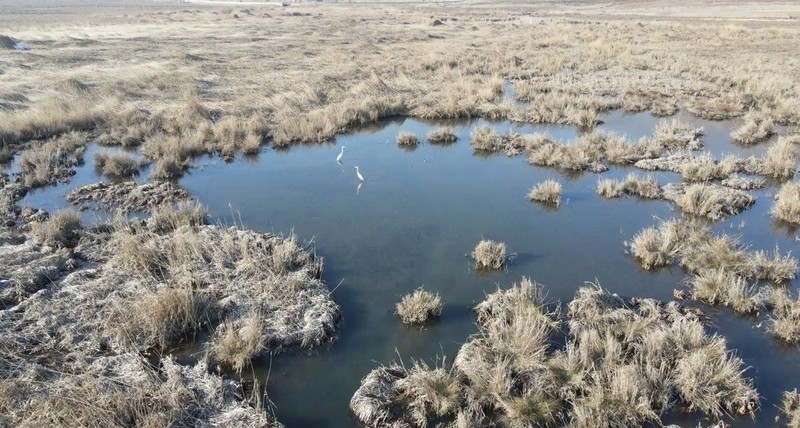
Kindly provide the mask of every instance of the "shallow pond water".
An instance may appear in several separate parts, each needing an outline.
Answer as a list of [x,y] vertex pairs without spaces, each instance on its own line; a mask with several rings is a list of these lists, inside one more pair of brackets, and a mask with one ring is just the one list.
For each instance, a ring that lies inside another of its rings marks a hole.
[[[468,142],[471,129],[486,124],[500,131],[541,132],[560,140],[573,140],[579,132],[570,126],[532,126],[480,120],[435,123],[453,125],[460,139],[447,147],[428,144],[423,137],[434,124],[401,119],[386,121],[336,139],[333,144],[299,146],[287,151],[265,150],[257,157],[241,157],[229,164],[213,157],[200,159],[179,183],[193,194],[219,222],[275,233],[295,233],[312,243],[325,262],[324,277],[344,315],[337,342],[308,356],[296,350],[258,361],[250,374],[266,385],[278,419],[289,427],[355,427],[348,414],[348,402],[362,379],[375,366],[397,360],[453,358],[461,343],[477,331],[471,306],[484,298],[485,294],[527,276],[544,285],[552,300],[569,301],[579,287],[592,280],[619,295],[670,299],[685,275],[678,267],[644,272],[622,244],[643,228],[680,214],[667,202],[632,199],[605,200],[594,193],[599,177],[621,178],[629,172],[646,173],[634,168],[614,168],[605,174],[566,174],[552,169],[531,167],[523,157],[475,156]],[[749,371],[764,398],[757,421],[736,420],[736,426],[773,424],[781,392],[800,386],[800,351],[771,339],[748,318],[733,316],[728,311],[703,307],[712,317],[712,327],[721,333],[753,369]],[[775,187],[753,192],[758,201],[749,211],[718,223],[715,228],[738,236],[753,249],[797,250],[797,233],[771,221],[767,215]],[[421,329],[402,326],[393,313],[395,303],[405,294],[421,286],[441,294],[445,304],[441,319]],[[515,256],[505,272],[474,272],[466,256],[483,237],[505,242]],[[735,122],[704,122],[680,112],[679,118],[705,128],[705,148],[715,154],[760,155],[768,144],[747,148],[731,145],[729,133]],[[54,210],[65,205],[61,195],[70,188],[97,181],[91,162],[95,145],[87,152],[87,162],[70,183],[33,192],[21,203]],[[632,114],[612,112],[605,115],[599,129],[627,136],[631,140],[650,135],[659,120],[646,113]],[[552,209],[527,201],[529,187],[547,178],[556,178],[563,186],[561,207]],[[424,141],[416,150],[400,150],[394,140],[400,130],[413,132]],[[654,173],[660,184],[681,180],[676,173]],[[696,417],[665,417],[665,421],[697,426]],[[335,161],[341,146],[346,146],[342,165]],[[356,164],[366,180],[360,185],[354,173]]]
[[[460,140],[449,147],[424,143],[411,152],[399,149],[394,140],[398,131],[410,131],[422,138],[433,125],[411,120],[395,120],[336,139],[335,144],[293,148],[288,151],[266,150],[256,159],[227,164],[217,160],[199,161],[203,165],[180,182],[222,221],[264,231],[283,233],[293,230],[305,239],[312,239],[325,262],[324,280],[335,289],[334,296],[345,314],[336,344],[303,358],[288,352],[256,366],[255,375],[263,381],[269,376],[268,390],[279,419],[288,426],[355,427],[348,415],[348,402],[360,381],[375,365],[398,360],[453,358],[460,345],[476,328],[470,307],[498,286],[506,287],[526,275],[545,285],[552,299],[567,302],[585,281],[596,281],[614,293],[669,299],[684,277],[680,268],[643,272],[626,252],[622,242],[657,220],[678,215],[667,202],[634,199],[606,200],[594,194],[598,174],[564,174],[555,170],[530,167],[523,157],[475,156],[469,145],[469,130],[487,123],[500,131],[543,132],[563,141],[575,138],[578,132],[570,126],[521,126],[481,121],[452,122]],[[717,325],[752,366],[765,400],[760,420],[772,419],[779,392],[800,385],[797,351],[788,351],[752,326],[752,320],[733,317],[722,311]],[[732,227],[756,248],[791,250],[795,244],[794,235],[773,229],[766,215],[769,208],[768,196],[774,189],[756,192],[759,201],[750,211],[717,226]],[[446,304],[441,320],[421,329],[403,327],[392,312],[400,296],[422,286],[440,293]],[[503,241],[516,256],[505,272],[483,273],[472,271],[467,255],[482,237]],[[605,117],[601,128],[636,139],[650,134],[658,120],[648,114],[626,115],[615,112]],[[528,201],[525,194],[533,184],[552,177],[563,183],[563,203],[556,211]],[[706,147],[716,154],[742,151],[730,144],[729,129],[717,123],[692,120],[706,127]],[[680,180],[677,174],[657,173],[660,183]],[[635,169],[617,168],[602,177],[620,177]],[[357,164],[366,181],[359,186],[354,171]],[[342,166],[334,161],[342,146],[346,146]],[[764,145],[747,150],[747,155],[764,151]]]

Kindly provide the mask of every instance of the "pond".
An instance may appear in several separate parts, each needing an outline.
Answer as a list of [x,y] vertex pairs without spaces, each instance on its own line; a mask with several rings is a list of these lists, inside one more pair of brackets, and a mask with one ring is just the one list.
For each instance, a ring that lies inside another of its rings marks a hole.
[[[426,123],[409,119],[389,120],[336,138],[331,144],[298,146],[286,151],[265,149],[257,157],[240,157],[228,164],[215,157],[202,157],[179,183],[201,202],[217,222],[284,235],[292,231],[311,243],[325,262],[324,278],[342,308],[343,318],[337,342],[310,355],[292,351],[258,361],[250,374],[266,385],[278,419],[287,426],[355,427],[348,414],[348,402],[362,379],[376,365],[421,359],[431,362],[443,357],[450,361],[466,338],[477,331],[472,306],[498,287],[507,287],[525,275],[544,285],[550,299],[568,303],[578,288],[590,280],[619,295],[672,300],[672,290],[680,287],[685,275],[678,267],[644,272],[627,252],[623,242],[658,220],[681,216],[669,202],[624,198],[608,201],[594,193],[598,178],[621,178],[631,172],[647,174],[635,168],[613,168],[604,174],[568,173],[528,165],[524,157],[478,156],[469,145],[470,130],[486,124],[501,132],[544,133],[555,139],[567,141],[578,137],[578,129],[567,126],[531,126],[481,120]],[[733,316],[729,311],[699,306],[712,318],[711,328],[724,335],[751,368],[749,372],[763,398],[757,421],[737,420],[736,426],[761,426],[774,419],[782,392],[800,386],[800,352],[771,338],[749,318]],[[775,187],[751,192],[758,200],[750,210],[716,224],[715,229],[738,237],[752,249],[797,250],[796,232],[774,224],[768,215]],[[421,287],[439,293],[446,304],[441,319],[421,329],[402,326],[392,311],[402,295]],[[741,156],[762,154],[768,143],[745,149],[731,144],[729,133],[735,122],[705,122],[682,112],[677,117],[705,129],[704,145],[716,158],[731,152]],[[97,181],[90,154],[101,149],[91,145],[86,162],[71,183],[32,192],[20,203],[53,210],[65,206],[62,195],[67,189]],[[505,271],[489,273],[472,270],[468,254],[482,237],[505,242],[514,259]],[[614,111],[604,115],[599,130],[624,135],[633,141],[651,134],[659,120],[646,113],[628,114]],[[562,183],[562,205],[555,210],[526,200],[529,187],[550,177]],[[429,145],[423,137],[435,125],[452,125],[460,139],[449,146]],[[413,150],[401,150],[394,141],[398,131],[413,132],[424,142]],[[681,181],[677,173],[654,173],[660,184]],[[696,418],[680,416],[664,422],[698,425]],[[335,162],[342,146],[346,146],[342,164]],[[356,179],[355,165],[365,177],[362,184]]]

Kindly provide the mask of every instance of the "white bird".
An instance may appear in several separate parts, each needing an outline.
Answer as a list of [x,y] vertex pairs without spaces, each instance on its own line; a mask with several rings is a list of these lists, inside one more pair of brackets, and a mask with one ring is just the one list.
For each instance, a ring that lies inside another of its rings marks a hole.
[[364,181],[364,179],[359,170],[358,166],[356,166],[354,167],[356,171],[356,175],[359,181]]
[[345,148],[345,146],[343,146],[342,145],[340,154],[337,156],[336,161],[341,163],[343,157],[343,153]]

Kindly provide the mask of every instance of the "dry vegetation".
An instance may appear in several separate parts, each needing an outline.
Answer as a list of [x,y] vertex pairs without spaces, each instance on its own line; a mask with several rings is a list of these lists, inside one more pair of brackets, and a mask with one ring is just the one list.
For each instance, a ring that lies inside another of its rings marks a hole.
[[397,135],[396,140],[398,145],[403,146],[415,146],[419,144],[419,140],[415,134],[408,132],[401,131]]
[[451,144],[456,142],[458,138],[453,128],[449,127],[436,127],[427,133],[426,137],[427,141],[431,144],[435,144],[444,145]]
[[[557,305],[546,301],[542,288],[526,279],[507,290],[497,290],[475,307],[480,331],[463,344],[451,367],[430,367],[419,362],[409,369],[396,364],[375,369],[364,379],[350,402],[351,412],[360,423],[367,427],[390,426],[424,427],[435,421],[463,426],[483,426],[495,422],[508,427],[543,426],[641,426],[647,423],[659,423],[661,416],[679,408],[687,408],[714,417],[751,414],[757,409],[759,397],[750,380],[744,377],[745,363],[729,351],[723,338],[707,334],[703,325],[691,311],[685,311],[674,302],[666,304],[650,299],[625,300],[596,287],[582,287],[562,317]],[[568,325],[568,334],[563,338],[561,323]]]
[[112,179],[130,178],[139,174],[140,164],[136,159],[128,153],[120,152],[102,152],[94,154],[94,164],[96,171]]
[[715,220],[734,215],[748,208],[755,202],[755,198],[746,192],[713,184],[693,184],[687,185],[680,183],[672,183],[664,186],[664,197],[677,205],[684,213],[699,216],[705,217],[711,220]]
[[653,177],[640,177],[630,173],[624,180],[604,179],[599,180],[597,185],[596,192],[600,195],[607,198],[615,198],[619,197],[623,194],[649,199],[657,199],[663,197],[663,192],[661,187]]
[[800,427],[800,395],[795,388],[795,390],[785,392],[781,404],[781,409],[783,414],[787,419],[786,426],[790,428],[796,428]]
[[506,261],[506,247],[505,243],[488,240],[481,240],[476,246],[471,255],[477,269],[502,269]]
[[424,324],[432,318],[436,318],[440,316],[443,305],[442,300],[440,296],[429,291],[420,288],[406,295],[396,304],[396,313],[400,319],[405,324]]
[[777,193],[775,197],[775,201],[771,207],[770,214],[775,218],[793,224],[800,224],[800,183],[794,182],[788,182],[783,185]]
[[529,191],[528,196],[529,200],[551,205],[558,206],[561,201],[561,193],[562,187],[560,183],[554,180],[550,179],[537,184]]
[[196,342],[199,333],[209,333],[208,361],[240,371],[265,351],[275,352],[290,346],[312,347],[333,339],[340,313],[320,278],[322,262],[293,236],[283,237],[231,228],[205,225],[205,214],[197,204],[182,203],[174,207],[159,206],[148,220],[118,220],[112,224],[82,230],[77,215],[66,210],[31,226],[30,237],[0,247],[0,255],[5,261],[0,274],[11,279],[0,286],[2,302],[13,305],[13,310],[0,311],[0,378],[0,413],[10,426],[79,425],[93,427],[120,426],[275,426],[259,400],[250,402],[237,395],[238,384],[211,373],[205,357],[196,366],[183,366],[163,357],[155,368],[140,355],[147,353],[161,353],[178,344]]
[[769,138],[774,132],[774,124],[771,118],[762,113],[750,113],[744,117],[744,122],[741,127],[732,132],[731,136],[734,142],[745,145],[751,145],[759,143]]

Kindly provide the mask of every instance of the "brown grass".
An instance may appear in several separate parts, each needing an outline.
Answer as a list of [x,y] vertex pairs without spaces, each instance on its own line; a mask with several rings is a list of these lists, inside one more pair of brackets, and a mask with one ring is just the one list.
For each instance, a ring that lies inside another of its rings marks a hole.
[[82,227],[79,215],[75,211],[69,210],[58,211],[45,221],[32,224],[32,232],[37,242],[43,245],[60,248],[76,246],[81,236]]
[[[757,408],[759,398],[751,380],[743,376],[744,362],[729,351],[723,338],[707,334],[703,325],[691,311],[685,311],[676,304],[636,298],[626,300],[595,287],[582,287],[567,307],[566,317],[562,316],[557,306],[548,303],[542,288],[528,279],[506,290],[497,290],[476,307],[479,331],[461,347],[450,370],[416,365],[410,370],[397,365],[376,368],[363,381],[350,402],[351,413],[365,426],[425,426],[433,421],[483,426],[496,422],[509,427],[546,426],[566,423],[572,426],[639,426],[659,422],[662,415],[675,409],[683,408],[717,418],[727,415],[752,415]],[[559,325],[566,320],[570,333],[564,333]]]
[[439,295],[420,288],[406,295],[397,303],[395,312],[404,324],[425,324],[429,319],[439,317],[441,313],[443,305],[442,300]]
[[477,245],[471,254],[471,256],[475,262],[476,269],[502,269],[506,261],[506,245],[503,243],[490,240],[481,240]]
[[20,174],[24,185],[31,188],[43,186],[70,179],[73,173],[72,168],[83,162],[83,146],[87,135],[76,132],[69,132],[58,138],[37,144],[21,153],[19,157]]
[[775,218],[788,223],[800,224],[800,183],[792,182],[788,182],[781,186],[775,197],[775,201],[770,210],[770,215]]
[[260,355],[265,346],[267,338],[264,332],[265,327],[260,314],[254,313],[245,317],[239,322],[226,322],[218,329],[211,342],[211,350],[215,360],[232,368],[240,373],[249,365],[254,357]]
[[800,395],[796,390],[784,392],[781,403],[781,410],[783,414],[787,419],[786,424],[788,428],[800,428]]
[[753,145],[766,140],[774,134],[774,124],[771,118],[762,113],[755,113],[751,112],[744,117],[742,125],[731,133],[732,138],[735,143],[746,145]]
[[769,302],[771,309],[770,315],[768,316],[767,329],[771,334],[789,343],[796,343],[800,342],[800,300],[792,299],[791,294],[786,289],[780,288],[772,288],[769,294]]
[[458,138],[453,128],[451,127],[436,127],[427,133],[426,137],[427,141],[431,144],[437,144],[442,145],[451,144],[456,142]]
[[100,152],[94,155],[94,163],[96,171],[110,178],[129,178],[139,174],[140,163],[129,154],[121,152],[117,153]]
[[403,146],[415,146],[420,143],[418,138],[415,134],[408,132],[402,131],[397,134],[396,140],[398,145]]
[[629,195],[649,199],[657,199],[663,197],[663,192],[661,187],[653,177],[640,177],[631,173],[622,181],[611,179],[602,179],[598,181],[596,190],[597,194],[607,198],[615,198],[620,197],[623,193]]
[[560,205],[561,199],[561,184],[554,180],[550,179],[537,184],[532,188],[530,190],[528,194],[528,199],[534,201],[556,206]]
[[755,198],[746,192],[712,184],[692,184],[688,185],[671,183],[664,187],[665,198],[673,202],[685,213],[705,217],[711,220],[715,220],[734,215],[748,208],[755,202]]

